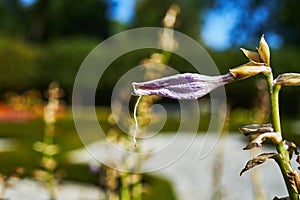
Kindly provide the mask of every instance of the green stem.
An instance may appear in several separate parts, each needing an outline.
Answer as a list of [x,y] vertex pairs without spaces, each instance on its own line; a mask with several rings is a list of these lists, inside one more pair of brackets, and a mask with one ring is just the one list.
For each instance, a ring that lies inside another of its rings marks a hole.
[[160,53],[163,55],[163,64],[167,65],[168,64],[172,54],[171,53],[171,52],[164,50]]
[[281,86],[275,85],[277,86],[272,86],[273,94],[272,92],[271,98],[272,114],[273,124],[275,132],[278,132],[282,137],[281,128],[280,118],[279,107],[279,97],[278,99],[279,93]]
[[[277,151],[279,155],[276,159],[276,161],[280,168],[282,174],[289,194],[290,200],[299,200],[298,196],[298,192],[294,189],[290,181],[289,182],[288,174],[293,171],[290,164],[290,159],[288,150],[284,148],[283,140],[277,144],[275,144],[276,146]],[[280,119],[279,108],[279,102],[278,95],[281,87],[277,85],[273,86],[273,77],[272,73],[266,75],[269,89],[270,98],[272,114],[272,121],[273,127],[275,132],[277,132],[282,136]]]
[[131,192],[129,186],[130,183],[128,181],[128,177],[131,175],[128,173],[121,173],[121,191],[120,200],[131,200],[131,196],[130,194]]
[[142,194],[143,186],[141,182],[140,181],[136,183],[133,187],[133,200],[142,200]]

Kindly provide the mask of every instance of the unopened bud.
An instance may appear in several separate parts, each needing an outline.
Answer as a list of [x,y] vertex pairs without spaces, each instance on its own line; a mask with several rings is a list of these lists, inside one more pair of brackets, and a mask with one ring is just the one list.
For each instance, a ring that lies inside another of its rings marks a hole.
[[268,67],[270,64],[270,50],[268,45],[265,39],[264,40],[264,35],[262,35],[261,38],[259,45],[258,52],[261,59]]

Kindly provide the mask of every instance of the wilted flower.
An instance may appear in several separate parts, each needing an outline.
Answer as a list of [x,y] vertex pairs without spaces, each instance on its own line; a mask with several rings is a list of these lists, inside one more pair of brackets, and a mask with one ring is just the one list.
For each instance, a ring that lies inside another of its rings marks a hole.
[[239,127],[239,130],[246,136],[256,134],[261,134],[267,132],[273,132],[274,130],[272,126],[272,124],[268,123],[270,124],[252,124]]
[[272,140],[275,145],[281,141],[282,141],[281,135],[274,131],[272,124],[249,124],[251,125],[246,125],[238,128],[245,136],[247,136],[251,135],[254,139],[242,150],[248,150],[257,147],[261,147],[266,138],[268,138]]
[[275,158],[277,154],[273,153],[265,153],[258,155],[259,156],[253,158],[247,162],[245,167],[241,170],[240,175],[240,176],[245,172],[252,168],[262,164],[266,162],[267,160],[271,159],[275,159]]
[[300,84],[300,74],[298,73],[285,73],[280,75],[274,80],[274,84],[276,85],[289,86],[299,86]]
[[279,133],[275,132],[267,132],[260,134],[254,139],[244,148],[243,149],[243,150],[247,150],[257,147],[261,147],[263,142],[268,138],[272,140],[274,144],[278,144],[278,143],[283,140],[282,139]]

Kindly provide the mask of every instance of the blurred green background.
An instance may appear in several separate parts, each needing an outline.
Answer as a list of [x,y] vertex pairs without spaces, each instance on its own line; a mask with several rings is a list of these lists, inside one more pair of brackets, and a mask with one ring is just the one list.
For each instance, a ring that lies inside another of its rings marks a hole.
[[[300,6],[298,2],[290,0],[284,2],[278,1],[248,1],[241,3],[229,0],[199,1],[194,0],[182,1],[130,0],[132,6],[120,7],[123,3],[113,0],[61,1],[55,0],[0,0],[0,35],[0,90],[1,94],[10,90],[20,92],[33,88],[45,89],[50,81],[58,81],[67,93],[66,102],[71,103],[70,97],[73,84],[78,68],[88,53],[98,44],[109,36],[130,28],[149,26],[162,26],[162,20],[167,10],[172,3],[178,3],[181,9],[174,29],[184,33],[198,41],[203,45],[213,58],[221,73],[227,72],[229,68],[236,67],[247,60],[239,50],[240,47],[255,49],[263,32],[272,50],[271,61],[275,75],[284,72],[299,72],[298,46],[300,42],[299,35],[300,27],[296,21],[299,17],[297,10]],[[120,58],[118,62],[114,62],[109,68],[110,76],[102,80],[104,87],[99,89],[99,93],[106,95],[107,99],[97,99],[97,105],[109,105],[110,92],[118,79],[122,74],[138,64],[141,60],[150,55],[149,51],[143,51]],[[233,107],[251,107],[255,98],[254,78],[243,83],[245,84],[235,83],[227,87],[229,102]],[[294,117],[300,111],[299,88],[289,88],[282,92],[283,105],[282,113]],[[181,72],[196,71],[181,60],[175,58],[170,61],[169,65]],[[129,17],[117,16],[125,12]],[[221,26],[220,18],[224,20],[225,24]],[[127,10],[115,11],[122,8]]]
[[[205,47],[217,65],[221,73],[225,73],[230,69],[248,61],[240,51],[239,46],[254,50],[257,45],[260,37],[263,32],[271,48],[271,63],[275,75],[285,72],[300,72],[300,22],[300,2],[295,0],[280,1],[256,0],[238,1],[230,0],[180,0],[176,1],[142,0],[121,1],[109,0],[0,0],[0,137],[18,139],[14,143],[17,151],[0,152],[0,173],[9,174],[17,165],[26,167],[26,175],[31,176],[32,172],[39,162],[40,155],[32,149],[32,144],[43,137],[43,122],[40,111],[46,99],[44,93],[50,82],[55,81],[59,82],[65,93],[63,100],[65,106],[64,115],[58,121],[56,127],[57,131],[55,141],[61,148],[61,154],[57,157],[63,178],[98,183],[98,179],[89,172],[88,166],[82,165],[71,165],[64,160],[64,153],[82,146],[75,130],[70,109],[72,89],[76,74],[83,60],[94,47],[110,36],[131,28],[151,26],[161,27],[163,17],[171,4],[176,3],[180,6],[180,13],[175,25],[175,29],[193,38]],[[227,97],[231,112],[229,130],[236,133],[237,126],[251,121],[255,122],[256,110],[260,101],[259,87],[261,76],[258,76],[226,86]],[[102,85],[98,88],[96,101],[99,111],[99,120],[108,127],[107,120],[110,110],[110,98],[114,85],[125,72],[136,66],[156,50],[146,50],[133,52],[117,59],[106,72],[110,76],[104,76],[101,80]],[[283,128],[287,133],[287,139],[291,139],[299,144],[300,94],[300,87],[283,88],[280,96],[281,108],[281,113],[283,117]],[[168,65],[181,72],[195,72],[194,68],[173,54]],[[164,131],[171,131],[178,125],[176,120],[171,121],[164,127]],[[159,181],[167,187],[172,193],[168,182]],[[26,115],[26,111],[30,111],[36,116]],[[205,130],[205,123],[198,131]],[[163,199],[175,199],[172,195]],[[87,173],[76,173],[77,169]],[[269,112],[263,117],[268,118]],[[20,117],[25,112],[26,117]],[[31,93],[27,91],[36,91]]]

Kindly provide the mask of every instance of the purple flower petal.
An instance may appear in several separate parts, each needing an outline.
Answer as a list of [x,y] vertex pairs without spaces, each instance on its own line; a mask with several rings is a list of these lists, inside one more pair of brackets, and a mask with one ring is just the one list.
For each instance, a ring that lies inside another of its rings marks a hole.
[[149,81],[137,83],[135,82],[132,83],[134,90],[133,94],[138,96],[147,95],[157,95],[170,98],[184,100],[192,100],[200,98],[209,93],[213,90],[218,87],[226,84],[235,80],[235,78],[230,72],[224,75],[214,76],[209,76],[192,73],[187,73],[183,74],[179,74]]

